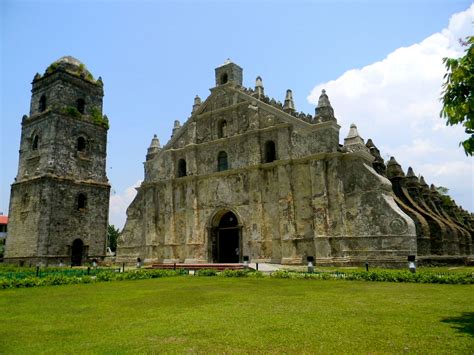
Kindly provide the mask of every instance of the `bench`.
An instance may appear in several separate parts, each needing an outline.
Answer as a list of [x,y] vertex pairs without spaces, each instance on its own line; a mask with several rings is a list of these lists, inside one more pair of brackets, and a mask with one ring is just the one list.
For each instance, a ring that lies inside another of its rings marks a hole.
[[158,264],[152,264],[151,267],[153,269],[170,269],[177,270],[175,269],[197,270],[210,269],[219,271],[226,270],[242,270],[245,268],[244,264],[221,264],[217,263],[201,264],[174,263],[173,263],[162,263]]

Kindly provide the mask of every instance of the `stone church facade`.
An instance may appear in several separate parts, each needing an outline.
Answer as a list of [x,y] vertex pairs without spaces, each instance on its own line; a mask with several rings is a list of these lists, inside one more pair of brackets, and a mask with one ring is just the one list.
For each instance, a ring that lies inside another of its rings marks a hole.
[[71,57],[63,57],[49,66],[44,75],[36,74],[33,81],[30,116],[23,115],[18,173],[11,188],[9,215],[9,233],[6,242],[5,261],[28,265],[37,263],[52,264],[60,263],[78,265],[89,259],[105,256],[110,187],[105,173],[108,120],[102,113],[103,84],[101,79],[95,80],[82,63]]
[[254,262],[269,262],[287,264],[302,264],[310,256],[315,257],[317,264],[359,264],[365,262],[396,265],[406,262],[408,255],[417,255],[416,227],[412,218],[397,205],[390,181],[373,169],[374,158],[353,124],[343,146],[339,144],[339,126],[326,93],[322,91],[314,116],[296,112],[291,90],[287,91],[284,104],[266,96],[261,78],[257,77],[255,89],[243,88],[243,70],[237,65],[229,61],[215,70],[216,85],[204,103],[196,96],[191,116],[182,126],[176,120],[171,139],[163,148],[155,136],[148,150],[145,165],[145,178],[127,212],[127,220],[119,241],[117,257],[122,261],[140,259],[152,262],[242,262],[246,255]]

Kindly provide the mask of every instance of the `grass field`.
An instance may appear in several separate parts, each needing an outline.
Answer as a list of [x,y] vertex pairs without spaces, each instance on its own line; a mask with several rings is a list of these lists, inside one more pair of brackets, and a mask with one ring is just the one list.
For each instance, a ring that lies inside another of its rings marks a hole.
[[173,277],[159,279],[17,289],[0,291],[0,353],[124,353],[167,352],[240,353],[244,352],[287,353],[313,352],[318,353],[473,353],[474,347],[474,285],[445,285],[369,282],[223,278],[211,277]]

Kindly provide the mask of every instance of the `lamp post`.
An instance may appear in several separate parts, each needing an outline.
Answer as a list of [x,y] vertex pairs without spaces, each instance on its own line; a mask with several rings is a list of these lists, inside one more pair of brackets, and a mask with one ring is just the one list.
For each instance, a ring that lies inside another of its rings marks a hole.
[[416,256],[414,255],[408,255],[408,267],[410,271],[410,272],[415,273],[416,271]]
[[314,271],[314,266],[313,261],[314,263],[314,257],[312,256],[307,256],[308,268],[308,273],[313,273]]
[[249,264],[249,256],[243,256],[244,266],[245,269],[247,269]]

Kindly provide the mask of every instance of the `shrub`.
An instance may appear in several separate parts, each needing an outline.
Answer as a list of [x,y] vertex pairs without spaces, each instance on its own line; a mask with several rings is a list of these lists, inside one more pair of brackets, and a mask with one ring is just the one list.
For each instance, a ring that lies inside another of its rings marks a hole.
[[201,269],[203,270],[199,270],[197,273],[198,276],[216,276],[218,274],[217,270],[209,269]]
[[265,274],[259,271],[249,271],[246,276],[252,278],[262,278],[266,276]]
[[247,275],[250,271],[246,270],[224,270],[218,275],[225,277],[246,277]]

